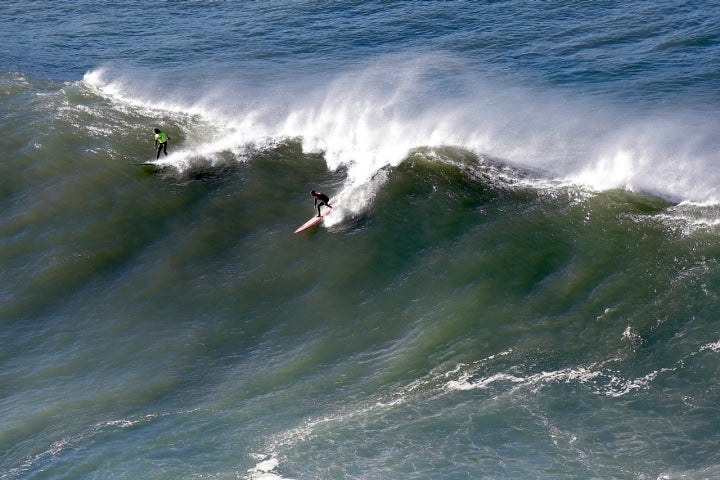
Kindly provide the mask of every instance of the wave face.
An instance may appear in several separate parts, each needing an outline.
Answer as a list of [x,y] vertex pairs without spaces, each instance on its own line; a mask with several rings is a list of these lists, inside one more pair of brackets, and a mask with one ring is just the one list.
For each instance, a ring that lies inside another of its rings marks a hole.
[[[0,19],[9,46],[0,56],[0,272],[0,478],[239,478],[244,479],[379,478],[712,478],[720,475],[717,447],[720,349],[715,319],[718,315],[718,113],[717,6],[709,2],[687,7],[670,2],[575,5],[516,2],[373,4],[226,3],[116,6],[59,1],[47,6],[21,2]],[[309,190],[327,192],[336,208],[321,226],[295,236],[292,230],[315,214]],[[155,161],[152,127],[170,133],[169,154]]]
[[[523,85],[505,86],[476,72],[463,58],[449,53],[391,55],[363,63],[350,72],[340,73],[325,82],[297,85],[297,79],[283,80],[268,89],[223,84],[214,86],[211,94],[200,88],[190,94],[166,95],[159,85],[138,96],[148,80],[101,67],[84,75],[84,83],[97,90],[98,94],[129,104],[151,116],[157,107],[172,114],[186,138],[171,162],[183,169],[196,158],[215,157],[225,150],[240,158],[248,148],[287,138],[302,138],[303,151],[322,153],[330,170],[347,168],[348,188],[364,185],[383,168],[397,166],[416,148],[453,146],[539,172],[552,179],[597,190],[622,189],[653,194],[675,202],[718,203],[720,179],[716,167],[719,145],[715,133],[717,113],[703,110],[686,111],[683,105],[628,106],[595,97],[576,97],[561,91]],[[188,125],[185,119],[188,115],[196,119]]]

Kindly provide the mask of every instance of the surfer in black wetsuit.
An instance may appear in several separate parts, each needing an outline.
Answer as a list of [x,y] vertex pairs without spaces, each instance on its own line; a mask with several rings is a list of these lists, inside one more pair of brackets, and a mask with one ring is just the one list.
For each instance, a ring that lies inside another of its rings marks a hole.
[[321,217],[321,211],[320,207],[324,205],[332,209],[333,208],[328,201],[330,200],[328,196],[322,193],[312,190],[310,193],[314,200],[314,205],[317,209],[318,213],[317,217]]

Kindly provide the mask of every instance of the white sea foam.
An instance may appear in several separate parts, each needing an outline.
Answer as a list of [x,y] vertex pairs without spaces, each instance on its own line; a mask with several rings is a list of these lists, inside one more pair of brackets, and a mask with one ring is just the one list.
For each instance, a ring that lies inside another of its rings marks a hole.
[[680,114],[675,111],[637,114],[596,100],[568,98],[560,94],[486,81],[452,57],[437,55],[385,58],[359,67],[356,71],[319,81],[309,88],[308,83],[279,80],[277,84],[249,89],[220,80],[211,89],[204,85],[170,89],[148,76],[100,68],[85,74],[84,82],[105,96],[159,119],[175,119],[185,130],[186,144],[176,145],[166,163],[185,170],[196,158],[209,159],[226,150],[242,159],[249,146],[265,145],[281,138],[301,138],[306,152],[322,152],[330,169],[346,168],[348,180],[340,196],[353,197],[376,181],[378,171],[400,164],[415,147],[456,146],[518,165],[547,172],[550,177],[600,190],[618,188],[648,192],[677,200],[720,202],[720,174],[715,167],[720,149],[714,129],[717,119]]
[[248,470],[248,480],[292,480],[284,477],[277,473],[277,469],[280,463],[278,459],[271,455],[265,455],[258,454],[253,455],[258,462],[254,467]]
[[702,346],[700,350],[701,351],[710,350],[714,352],[720,352],[720,339],[719,341],[707,344]]
[[706,231],[714,231],[720,224],[720,203],[713,201],[698,202],[685,201],[673,206],[654,216],[660,221],[672,228],[686,235]]

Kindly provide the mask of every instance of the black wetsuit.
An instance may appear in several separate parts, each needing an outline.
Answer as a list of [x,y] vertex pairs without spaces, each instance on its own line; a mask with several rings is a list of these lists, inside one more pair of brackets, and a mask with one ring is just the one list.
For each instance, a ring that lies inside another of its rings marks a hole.
[[163,142],[158,144],[156,159],[159,159],[161,152],[164,152],[165,156],[167,156],[167,142]]
[[332,208],[332,207],[329,203],[330,198],[326,195],[321,193],[316,193],[314,197],[314,203],[316,207],[318,212],[318,216],[321,216],[321,211],[320,207],[324,205],[325,206]]

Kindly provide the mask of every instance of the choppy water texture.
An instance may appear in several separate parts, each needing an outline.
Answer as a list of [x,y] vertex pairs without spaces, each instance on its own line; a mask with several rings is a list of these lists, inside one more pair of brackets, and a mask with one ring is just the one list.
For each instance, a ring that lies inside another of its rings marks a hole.
[[[700,479],[720,477],[719,234],[720,9],[714,2],[283,2],[13,2],[0,8],[4,45],[0,60],[0,479],[578,479]],[[336,208],[321,226],[297,235],[291,232],[314,213],[310,189],[327,192]],[[154,162],[153,127],[169,132],[169,154]]]

